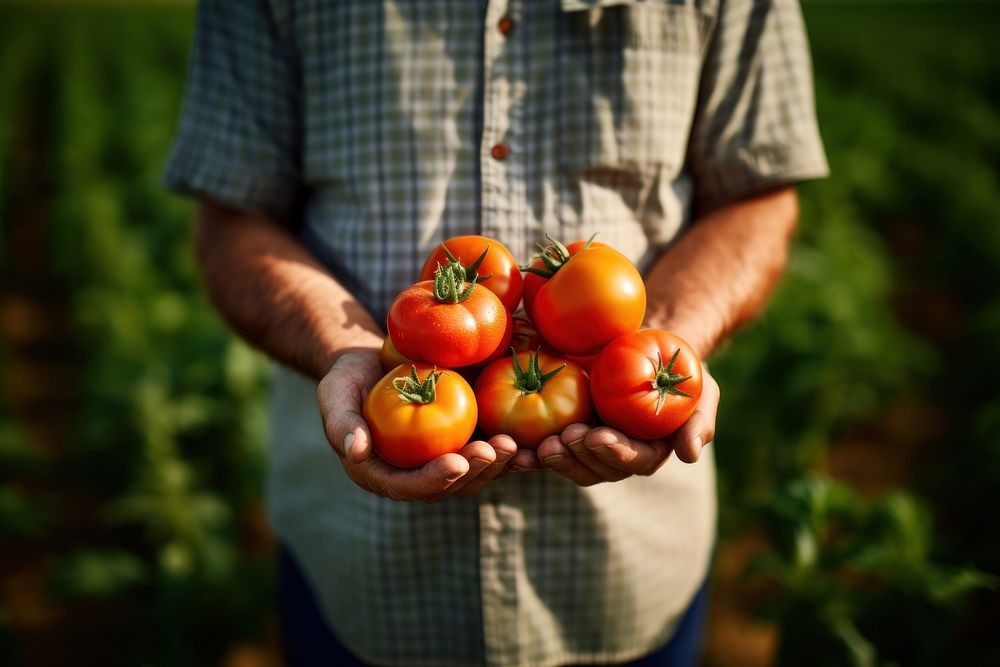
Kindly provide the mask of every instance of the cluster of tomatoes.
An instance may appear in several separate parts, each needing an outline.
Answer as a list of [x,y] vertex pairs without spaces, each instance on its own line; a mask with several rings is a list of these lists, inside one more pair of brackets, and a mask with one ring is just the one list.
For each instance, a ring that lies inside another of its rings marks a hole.
[[666,331],[639,328],[645,316],[646,294],[641,275],[631,261],[608,245],[590,240],[564,245],[550,236],[529,265],[520,268],[507,247],[483,236],[461,236],[444,241],[427,258],[417,283],[399,293],[387,313],[387,335],[380,356],[387,375],[371,389],[362,408],[378,456],[400,468],[415,468],[442,454],[462,449],[477,427],[486,438],[505,433],[521,447],[531,448],[573,423],[593,423],[595,409],[602,422],[630,436],[646,440],[668,436],[691,417],[701,393],[701,363],[685,341]]

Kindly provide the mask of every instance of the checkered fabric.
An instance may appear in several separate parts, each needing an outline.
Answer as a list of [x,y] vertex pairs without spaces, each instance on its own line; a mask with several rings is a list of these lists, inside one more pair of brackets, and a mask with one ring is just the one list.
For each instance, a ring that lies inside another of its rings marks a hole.
[[[597,233],[644,269],[689,222],[696,207],[717,205],[765,188],[825,175],[826,165],[815,123],[808,49],[798,5],[790,0],[570,0],[325,2],[321,0],[209,0],[201,2],[187,97],[165,180],[173,188],[272,216],[285,224],[381,321],[394,294],[414,280],[427,251],[448,236],[476,233],[498,238],[523,262],[546,231],[568,241]],[[625,661],[664,644],[705,576],[715,533],[714,465],[710,451],[693,467],[671,461],[653,476],[582,489],[549,472],[524,473],[493,482],[479,497],[435,504],[399,503],[371,496],[349,481],[323,438],[312,381],[282,367],[275,369],[271,417],[273,441],[268,474],[268,510],[275,530],[301,560],[334,631],[353,651],[372,663],[390,665],[543,665]]]

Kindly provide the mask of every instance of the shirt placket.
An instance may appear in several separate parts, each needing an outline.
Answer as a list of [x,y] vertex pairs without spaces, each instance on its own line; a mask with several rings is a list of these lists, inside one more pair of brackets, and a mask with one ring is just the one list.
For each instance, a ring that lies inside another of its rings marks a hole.
[[510,229],[509,221],[512,210],[511,194],[509,184],[511,166],[515,164],[517,156],[512,155],[511,134],[512,79],[510,51],[510,37],[514,28],[513,3],[503,0],[488,2],[485,18],[482,138],[480,148],[482,234],[492,238],[503,239]]
[[525,664],[524,656],[520,655],[518,631],[518,597],[517,593],[518,563],[521,557],[518,539],[518,528],[521,523],[521,514],[517,508],[505,502],[504,495],[498,491],[481,494],[487,498],[480,500],[480,574],[486,665],[516,665]]
[[[501,0],[489,2],[485,16],[483,98],[483,132],[480,150],[481,179],[482,235],[509,241],[512,233],[511,219],[515,206],[512,200],[511,180],[517,178],[516,165],[520,163],[514,133],[512,108],[518,97],[513,84],[511,35],[516,29],[519,12],[515,3]],[[486,665],[520,665],[526,658],[519,653],[517,583],[520,552],[517,538],[521,512],[506,501],[501,492],[480,493],[480,576]]]

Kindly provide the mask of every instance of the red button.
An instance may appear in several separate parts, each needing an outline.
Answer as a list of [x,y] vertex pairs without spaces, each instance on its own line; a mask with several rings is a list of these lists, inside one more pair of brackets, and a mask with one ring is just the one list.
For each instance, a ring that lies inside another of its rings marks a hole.
[[493,158],[499,161],[503,161],[508,157],[509,153],[509,148],[506,144],[498,143],[492,147],[491,154]]
[[513,20],[508,17],[502,17],[498,22],[498,29],[503,35],[507,35],[513,30],[514,24]]

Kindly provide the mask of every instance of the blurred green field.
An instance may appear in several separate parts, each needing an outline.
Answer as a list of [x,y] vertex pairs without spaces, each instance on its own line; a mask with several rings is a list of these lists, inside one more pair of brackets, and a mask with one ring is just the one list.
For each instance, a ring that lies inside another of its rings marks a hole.
[[[802,225],[786,277],[766,313],[711,361],[725,394],[717,439],[721,502],[720,563],[741,544],[758,544],[739,565],[746,578],[719,580],[717,601],[779,627],[777,643],[757,656],[783,665],[1000,664],[993,627],[1000,618],[994,578],[1000,571],[1000,542],[991,513],[1000,503],[1000,394],[993,379],[1000,364],[1000,72],[995,34],[1000,7],[988,4],[816,4],[805,6],[813,47],[820,121],[834,176],[802,188]],[[264,455],[266,362],[227,335],[201,294],[188,244],[191,203],[164,193],[159,180],[179,108],[193,19],[190,7],[54,7],[0,5],[0,330],[5,398],[0,415],[0,663],[42,665],[65,663],[191,665],[270,657],[274,649],[272,546],[260,507]],[[751,649],[725,653],[722,630],[712,627],[707,664],[754,664]]]

